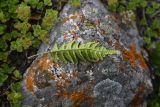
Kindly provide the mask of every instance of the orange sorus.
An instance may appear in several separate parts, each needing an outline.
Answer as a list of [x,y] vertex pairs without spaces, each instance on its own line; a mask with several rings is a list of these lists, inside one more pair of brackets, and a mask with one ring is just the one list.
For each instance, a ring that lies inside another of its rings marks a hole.
[[137,54],[137,57],[140,64],[143,69],[149,68],[148,67],[143,57],[141,52]]
[[122,54],[124,59],[130,62],[131,65],[134,69],[136,66],[136,55],[135,57],[136,53],[136,48],[134,44],[133,44],[129,46],[130,50],[123,49]]

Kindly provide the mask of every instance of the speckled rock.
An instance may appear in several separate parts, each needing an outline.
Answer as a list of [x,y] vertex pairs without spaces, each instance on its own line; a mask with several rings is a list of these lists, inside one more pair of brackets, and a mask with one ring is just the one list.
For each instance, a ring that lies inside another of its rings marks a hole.
[[103,46],[107,48],[114,49],[121,51],[121,55],[110,55],[105,57],[102,61],[94,62],[80,62],[77,64],[65,64],[61,62],[57,63],[53,62],[48,54],[44,54],[35,59],[31,66],[27,69],[22,83],[23,87],[22,91],[23,95],[22,104],[23,107],[130,107],[144,107],[147,105],[146,98],[148,94],[152,91],[152,86],[150,77],[149,70],[145,61],[147,60],[147,55],[146,51],[142,48],[143,44],[143,41],[138,32],[135,22],[131,23],[130,27],[122,23],[121,16],[113,14],[107,11],[107,8],[98,0],[81,0],[81,7],[72,7],[67,4],[60,13],[58,22],[52,29],[50,33],[49,41],[49,45],[42,44],[38,52],[40,53],[51,50],[52,46],[56,40],[60,46],[64,42],[68,43],[73,40],[77,42],[82,42],[97,41]]

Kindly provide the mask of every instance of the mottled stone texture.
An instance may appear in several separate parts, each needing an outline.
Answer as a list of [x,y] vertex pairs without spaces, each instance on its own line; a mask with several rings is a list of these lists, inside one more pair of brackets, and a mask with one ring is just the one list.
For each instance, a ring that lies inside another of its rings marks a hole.
[[22,88],[23,98],[22,103],[23,107],[130,107],[145,107],[147,103],[146,102],[146,97],[152,90],[152,86],[149,73],[149,70],[145,61],[147,58],[147,54],[143,48],[142,49],[143,42],[133,21],[133,25],[129,28],[121,22],[121,17],[118,15],[112,14],[109,12],[107,10],[99,0],[81,0],[81,6],[76,8],[71,6],[67,4],[60,13],[58,22],[52,29],[50,33],[49,41],[49,45],[42,44],[39,50],[39,54],[45,51],[49,51],[52,47],[56,40],[60,46],[64,42],[68,43],[73,40],[77,42],[82,42],[97,41],[103,46],[107,48],[114,49],[121,51],[121,55],[110,55],[105,57],[104,60],[96,62],[80,62],[77,64],[64,64],[61,62],[57,63],[53,63],[49,55],[45,54],[36,58],[32,65],[29,67],[24,75],[23,83],[23,90]]

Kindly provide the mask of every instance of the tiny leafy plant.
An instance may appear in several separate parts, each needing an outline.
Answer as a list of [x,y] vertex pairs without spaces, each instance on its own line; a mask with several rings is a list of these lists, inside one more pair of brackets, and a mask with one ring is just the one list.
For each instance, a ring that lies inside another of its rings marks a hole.
[[[58,49],[58,45],[56,41],[51,51],[49,52],[43,52],[46,53],[50,53],[52,58],[54,62],[61,61],[63,61],[65,63],[77,63],[79,60],[84,61],[95,61],[102,60],[106,55],[115,54],[119,54],[121,53],[117,50],[105,49],[107,48],[101,47],[100,48],[99,43],[94,42],[80,43],[80,42],[78,43],[74,41],[73,41],[66,44],[67,43],[62,43],[62,44]],[[31,58],[40,54],[35,54],[37,55],[34,55],[28,58]]]

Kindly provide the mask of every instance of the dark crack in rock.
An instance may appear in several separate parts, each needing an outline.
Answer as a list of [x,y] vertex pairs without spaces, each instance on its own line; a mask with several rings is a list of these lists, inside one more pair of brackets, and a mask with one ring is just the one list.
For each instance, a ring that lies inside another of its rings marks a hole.
[[49,45],[42,44],[38,52],[38,53],[42,53],[51,49],[56,40],[59,46],[63,43],[62,42],[68,43],[74,40],[77,42],[82,42],[97,41],[103,46],[107,48],[114,49],[121,51],[121,55],[110,55],[105,57],[102,61],[94,62],[80,62],[77,64],[63,64],[62,62],[56,63],[53,62],[48,54],[45,54],[35,59],[31,66],[27,69],[22,83],[23,87],[22,92],[23,96],[22,103],[22,107],[129,107],[145,107],[147,102],[146,101],[146,97],[152,90],[152,86],[150,77],[149,70],[145,61],[147,60],[147,54],[143,47],[143,43],[142,39],[139,35],[136,25],[134,23],[128,27],[122,23],[120,16],[111,13],[107,11],[107,7],[104,7],[102,3],[98,0],[81,0],[81,6],[76,8],[77,7],[72,7],[68,4],[64,7],[60,14],[56,25],[51,29],[49,37]]

